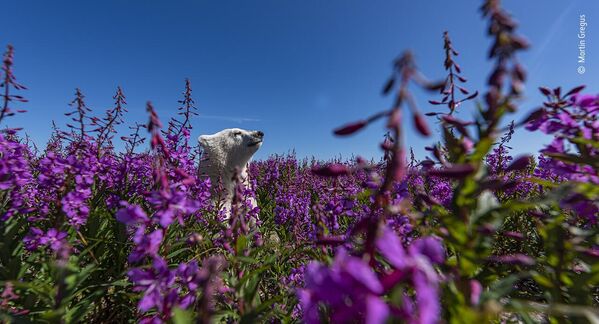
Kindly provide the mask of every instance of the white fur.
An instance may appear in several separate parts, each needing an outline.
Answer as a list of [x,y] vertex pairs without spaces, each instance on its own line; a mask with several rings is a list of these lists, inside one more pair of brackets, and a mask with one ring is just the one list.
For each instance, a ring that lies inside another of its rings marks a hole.
[[[234,173],[236,168],[240,171],[240,176],[245,186],[249,186],[249,181],[247,171],[247,164],[262,144],[263,133],[258,131],[250,131],[237,128],[226,129],[211,135],[203,135],[198,138],[200,144],[204,151],[199,168],[200,177],[209,177],[211,180],[213,194],[224,203],[224,208],[230,208],[230,205],[235,184],[233,180]],[[219,187],[223,190],[218,192]]]

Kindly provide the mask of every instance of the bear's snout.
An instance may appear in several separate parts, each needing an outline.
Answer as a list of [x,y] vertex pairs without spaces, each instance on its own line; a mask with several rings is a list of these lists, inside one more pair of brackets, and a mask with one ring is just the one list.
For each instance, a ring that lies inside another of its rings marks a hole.
[[262,131],[255,131],[254,133],[254,137],[255,136],[261,139],[263,138],[264,134]]

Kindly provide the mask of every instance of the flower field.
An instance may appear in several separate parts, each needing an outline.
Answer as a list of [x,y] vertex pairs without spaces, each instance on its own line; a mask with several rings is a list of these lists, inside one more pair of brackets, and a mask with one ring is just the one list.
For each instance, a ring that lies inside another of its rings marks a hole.
[[[407,51],[393,61],[393,69],[381,92],[390,99],[390,108],[357,121],[340,120],[332,136],[347,137],[348,143],[373,121],[385,120],[379,145],[385,156],[379,161],[362,159],[336,160],[299,159],[291,153],[249,163],[250,187],[237,180],[230,210],[224,210],[210,181],[199,177],[202,149],[189,135],[197,113],[190,83],[187,79],[176,117],[163,124],[149,101],[147,123],[133,123],[127,119],[126,92],[117,88],[113,107],[103,113],[89,109],[82,91],[76,88],[67,127],[54,129],[45,147],[37,147],[24,135],[28,129],[6,129],[6,120],[27,108],[27,89],[17,80],[18,60],[9,44],[3,57],[1,77],[0,152],[0,320],[4,322],[96,323],[287,322],[328,323],[445,323],[504,322],[599,323],[599,98],[583,88],[540,87],[545,100],[520,120],[514,119],[528,74],[516,57],[530,45],[517,31],[517,25],[495,0],[486,0],[481,8],[482,18],[488,20],[489,56],[493,63],[484,92],[473,91],[459,65],[460,55],[446,32],[443,39],[444,62],[426,62],[444,66],[447,74],[432,82],[419,72],[413,55]],[[405,126],[411,122],[422,136],[432,136],[432,125],[442,130],[436,144],[427,148],[430,158],[417,160],[404,141]],[[511,155],[510,139],[515,132],[543,132],[548,140],[542,151],[520,156]],[[427,107],[416,107],[415,88],[429,93]],[[472,120],[459,119],[456,112],[471,109]],[[123,136],[115,131],[119,125],[130,125],[131,133]],[[114,147],[118,140],[125,144],[123,150]]]

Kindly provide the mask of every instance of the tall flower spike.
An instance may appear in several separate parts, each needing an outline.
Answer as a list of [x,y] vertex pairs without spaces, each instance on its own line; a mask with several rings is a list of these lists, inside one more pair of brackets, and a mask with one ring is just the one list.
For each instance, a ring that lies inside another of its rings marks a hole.
[[140,130],[141,128],[145,128],[146,126],[140,123],[137,123],[133,126],[131,126],[128,128],[134,131],[128,135],[130,136],[122,136],[121,139],[122,140],[126,142],[126,149],[127,155],[132,155],[135,150],[136,147],[141,144],[145,141],[145,138],[140,136]]
[[147,128],[151,135],[151,147],[153,150],[160,149],[166,159],[169,157],[169,153],[168,149],[165,144],[164,140],[160,134],[160,128],[162,128],[162,124],[151,102],[147,102],[146,109],[149,114],[150,114],[150,118],[148,123]]
[[176,149],[181,143],[189,150],[188,141],[190,130],[192,129],[191,120],[192,116],[198,115],[194,100],[192,97],[192,91],[190,79],[185,79],[185,89],[183,92],[183,99],[178,100],[179,105],[177,115],[182,116],[182,120],[178,117],[174,117],[169,121],[167,130],[163,132],[169,142],[170,148]]
[[91,110],[86,104],[84,100],[85,97],[80,89],[76,87],[75,98],[69,104],[69,106],[74,107],[72,111],[65,113],[65,116],[72,116],[71,120],[76,123],[76,125],[68,124],[66,125],[71,129],[70,133],[63,132],[63,136],[68,139],[74,142],[80,142],[86,139],[87,135],[85,126],[88,118],[87,115]]
[[112,98],[115,100],[114,107],[106,111],[106,115],[101,119],[96,117],[92,117],[92,124],[98,127],[93,131],[98,132],[97,139],[98,152],[100,151],[103,145],[107,144],[109,148],[112,148],[112,139],[116,133],[115,126],[119,125],[123,123],[123,114],[128,111],[125,107],[126,103],[124,94],[120,86],[118,86],[116,93]]
[[[483,112],[485,119],[490,122],[491,129],[487,132],[492,132],[497,125],[497,111],[503,101],[508,102],[501,94],[506,79],[510,77],[511,85],[510,83],[511,92],[507,95],[508,98],[517,97],[521,94],[521,83],[523,83],[525,78],[525,70],[516,62],[515,55],[517,52],[528,48],[528,42],[523,38],[515,33],[517,24],[510,16],[510,15],[501,8],[499,0],[486,0],[480,9],[484,18],[489,17],[488,35],[494,38],[493,43],[489,51],[489,57],[496,60],[495,67],[489,78],[487,84],[491,87],[485,96],[485,100],[487,104],[487,110]],[[511,107],[507,105],[508,111]],[[511,68],[508,63],[512,63]]]
[[[445,55],[444,67],[447,72],[448,73],[443,86],[440,90],[442,97],[441,101],[431,100],[428,102],[434,105],[447,105],[449,110],[448,115],[452,115],[463,102],[474,99],[479,94],[476,90],[473,94],[467,89],[457,83],[466,83],[467,79],[461,75],[462,72],[460,67],[455,60],[455,56],[460,55],[454,48],[448,33],[446,30],[443,35]],[[461,94],[467,96],[459,100],[456,95],[456,88]]]
[[[27,102],[28,100],[21,96],[17,95],[10,94],[10,89],[11,87],[17,90],[23,90],[27,88],[17,82],[12,70],[13,63],[14,57],[14,49],[12,45],[8,45],[7,50],[4,55],[2,69],[4,75],[2,80],[0,82],[0,88],[4,88],[2,95],[3,100],[2,109],[0,112],[0,124],[5,117],[14,115],[14,113],[10,106],[10,102],[14,101],[21,102]],[[18,113],[25,112],[25,110],[17,110]]]
[[153,171],[155,181],[165,192],[170,190],[168,183],[168,180],[165,168],[166,168],[166,160],[170,158],[170,153],[161,135],[160,130],[162,124],[157,115],[151,102],[147,102],[146,109],[150,116],[147,128],[151,135],[151,140],[150,144],[151,148],[157,155]]

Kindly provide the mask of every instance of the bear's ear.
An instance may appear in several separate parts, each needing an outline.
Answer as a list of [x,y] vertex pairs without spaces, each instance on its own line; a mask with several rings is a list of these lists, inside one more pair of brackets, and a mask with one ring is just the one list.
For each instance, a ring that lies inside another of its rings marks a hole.
[[207,135],[203,135],[199,136],[198,140],[201,146],[205,148],[209,145],[209,136]]

